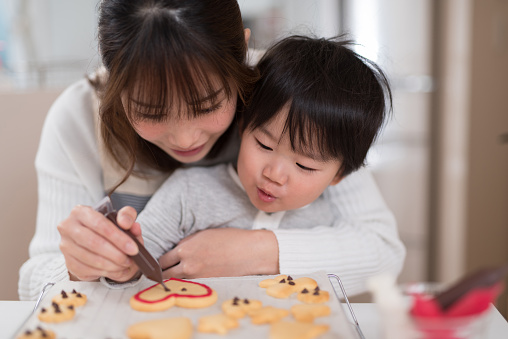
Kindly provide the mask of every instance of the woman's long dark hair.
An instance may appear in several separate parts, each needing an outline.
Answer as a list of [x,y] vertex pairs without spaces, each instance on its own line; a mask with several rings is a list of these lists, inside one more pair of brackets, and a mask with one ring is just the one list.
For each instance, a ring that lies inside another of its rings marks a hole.
[[[206,96],[213,101],[218,94],[216,89],[222,89],[229,100],[237,92],[239,105],[244,102],[250,87],[256,81],[256,73],[246,65],[246,46],[241,14],[236,0],[105,0],[100,3],[98,31],[99,48],[103,63],[107,71],[106,79],[94,83],[100,98],[101,133],[107,151],[126,172],[123,182],[132,174],[142,175],[142,169],[153,169],[170,173],[181,164],[155,145],[141,138],[128,121],[133,118],[131,109],[124,110],[121,97],[141,99],[151,114],[163,118],[170,108],[176,108],[178,113],[193,117],[199,115],[202,97]],[[207,157],[215,156],[229,134],[231,127],[217,142]]]

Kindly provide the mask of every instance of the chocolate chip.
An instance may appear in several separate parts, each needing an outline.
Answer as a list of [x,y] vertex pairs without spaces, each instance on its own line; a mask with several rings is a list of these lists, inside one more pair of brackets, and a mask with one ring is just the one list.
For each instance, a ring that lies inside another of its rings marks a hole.
[[41,313],[45,313],[47,310],[44,308],[42,308],[41,311]]
[[279,281],[279,283],[284,283],[287,281],[285,279],[281,279],[283,280]]
[[313,295],[319,296],[317,295],[319,295],[319,291],[318,290],[314,292]]
[[289,281],[294,279],[290,276],[288,276],[287,279]]
[[73,310],[74,308],[74,306],[72,305],[70,305],[69,304],[68,309]]
[[26,330],[25,333],[25,335],[31,335],[32,333],[30,330]]
[[237,297],[234,297],[232,305],[233,304],[235,306],[239,305],[238,304],[238,301],[241,300]]
[[305,288],[300,292],[304,294],[309,293],[309,291]]
[[291,285],[295,285],[295,282],[293,281],[288,281],[288,284]]
[[81,298],[82,298],[82,295],[79,293],[77,293],[76,297]]
[[62,298],[67,299],[65,298],[69,298],[68,297],[67,293],[63,290],[61,292]]
[[313,290],[317,291],[321,290],[320,289],[318,286]]
[[249,304],[250,303],[248,299],[246,299],[248,298],[244,299],[244,303],[247,304]]
[[53,302],[52,305],[54,309],[55,313],[61,313],[61,311],[59,305],[57,303]]
[[180,290],[182,291],[187,291],[187,289],[185,287]]

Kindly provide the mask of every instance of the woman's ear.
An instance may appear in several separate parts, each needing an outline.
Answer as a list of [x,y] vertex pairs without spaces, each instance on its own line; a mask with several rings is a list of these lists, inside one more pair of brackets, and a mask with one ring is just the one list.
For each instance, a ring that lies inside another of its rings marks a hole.
[[245,28],[244,31],[245,41],[247,48],[248,46],[248,45],[250,38],[251,34],[251,30],[249,28]]

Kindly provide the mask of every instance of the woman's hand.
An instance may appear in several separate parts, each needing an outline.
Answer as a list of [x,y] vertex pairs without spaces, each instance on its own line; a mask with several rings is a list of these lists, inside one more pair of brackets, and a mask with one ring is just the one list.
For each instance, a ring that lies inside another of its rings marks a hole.
[[276,238],[273,232],[265,230],[248,230],[232,228],[220,228],[203,230],[184,239],[172,250],[163,255],[159,260],[161,266],[164,270],[162,275],[166,278],[174,277],[179,278],[214,277],[227,276],[239,276],[259,274],[278,274],[279,270],[278,263],[278,246]]
[[[91,207],[78,205],[74,208],[69,216],[57,226],[61,236],[60,249],[64,255],[68,271],[72,280],[93,281],[102,276],[121,282],[126,281],[133,277],[138,270],[137,265],[127,255],[135,255],[138,251],[137,245],[129,236],[120,230],[109,220]],[[118,213],[117,222],[120,227],[128,229],[142,242],[140,224],[135,222],[137,212],[131,207],[124,207]]]

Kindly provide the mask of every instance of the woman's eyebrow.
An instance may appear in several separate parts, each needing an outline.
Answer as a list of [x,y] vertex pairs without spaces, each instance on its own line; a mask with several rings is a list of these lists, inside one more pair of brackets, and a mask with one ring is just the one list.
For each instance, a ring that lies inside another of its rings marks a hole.
[[139,101],[133,98],[129,98],[129,101],[135,104],[136,105],[143,107],[155,108],[159,108],[161,106],[155,104]]
[[198,102],[199,101],[201,103],[209,101],[213,101],[215,99],[223,92],[224,92],[224,88],[221,88],[217,90],[211,93],[210,93],[206,96],[199,98]]

